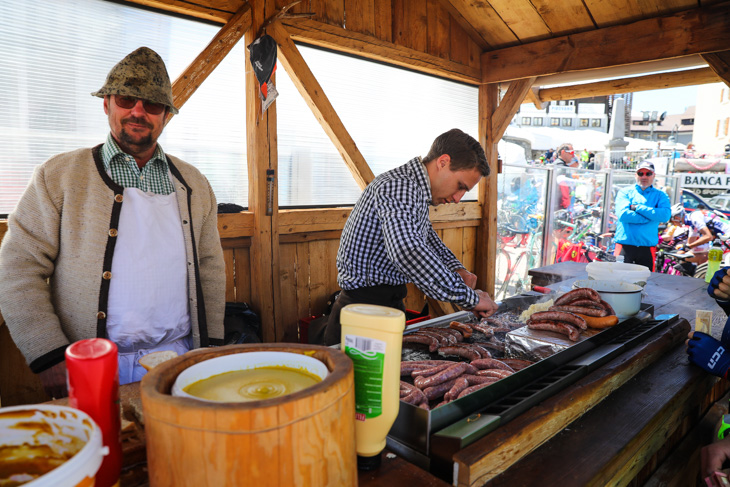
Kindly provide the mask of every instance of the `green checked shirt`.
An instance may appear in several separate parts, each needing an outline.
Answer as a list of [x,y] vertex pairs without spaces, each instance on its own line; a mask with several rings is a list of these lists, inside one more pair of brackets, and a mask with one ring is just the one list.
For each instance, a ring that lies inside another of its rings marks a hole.
[[133,156],[122,151],[110,133],[101,149],[102,158],[105,170],[109,173],[114,182],[125,188],[136,188],[144,192],[149,192],[162,195],[168,195],[174,192],[174,187],[169,176],[169,170],[166,155],[158,143],[153,156],[144,167],[140,170]]

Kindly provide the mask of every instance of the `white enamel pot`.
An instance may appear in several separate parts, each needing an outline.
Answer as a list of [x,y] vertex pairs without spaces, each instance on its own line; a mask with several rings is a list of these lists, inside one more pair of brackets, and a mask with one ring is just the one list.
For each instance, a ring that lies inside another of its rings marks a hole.
[[611,305],[619,318],[624,318],[633,316],[639,312],[642,298],[642,287],[636,284],[619,281],[609,280],[578,280],[573,284],[573,288],[591,288],[597,291],[603,300]]

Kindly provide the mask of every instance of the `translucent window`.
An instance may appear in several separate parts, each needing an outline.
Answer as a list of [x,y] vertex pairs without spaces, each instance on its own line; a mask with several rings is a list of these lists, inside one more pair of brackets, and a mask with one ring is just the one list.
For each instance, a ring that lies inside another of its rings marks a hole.
[[[0,5],[0,117],[0,214],[7,214],[12,210],[27,184],[35,167],[53,155],[82,147],[92,147],[104,141],[110,129],[100,99],[89,95],[101,87],[109,70],[126,55],[142,45],[154,49],[165,61],[171,80],[175,80],[212,39],[221,27],[116,3],[93,0],[55,0],[38,9],[38,3],[24,0],[4,0]],[[245,68],[244,46],[241,42],[229,54],[169,123],[159,140],[164,150],[196,166],[210,181],[219,201],[247,205],[248,184],[246,158],[245,107],[243,83]]]
[[531,121],[532,121],[530,117],[522,117],[522,124],[525,125],[531,125]]
[[[375,175],[404,164],[416,156],[426,156],[433,141],[440,134],[453,128],[459,128],[478,140],[478,88],[358,58],[298,45],[299,50],[355,143]],[[283,69],[278,69],[275,83],[280,94],[277,100],[279,181],[279,206],[284,207],[354,204],[361,192],[342,158]],[[476,188],[465,196],[464,200],[477,200],[477,192]]]
[[563,118],[562,121],[562,126],[572,126],[572,119],[568,118]]

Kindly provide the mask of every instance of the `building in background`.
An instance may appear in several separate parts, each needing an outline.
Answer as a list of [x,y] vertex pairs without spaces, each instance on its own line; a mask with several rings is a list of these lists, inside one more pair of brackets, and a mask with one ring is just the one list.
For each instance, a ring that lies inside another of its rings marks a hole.
[[726,153],[726,145],[730,144],[730,88],[723,83],[712,83],[698,86],[696,121],[694,128],[693,138],[696,154],[720,157]]
[[635,114],[631,117],[631,122],[629,130],[629,136],[635,138],[663,142],[670,142],[670,137],[674,137],[673,141],[679,143],[686,145],[690,144],[693,139],[693,132],[695,125],[695,106],[691,106],[686,108],[685,112],[681,114],[667,114],[663,116],[656,111],[646,111]]

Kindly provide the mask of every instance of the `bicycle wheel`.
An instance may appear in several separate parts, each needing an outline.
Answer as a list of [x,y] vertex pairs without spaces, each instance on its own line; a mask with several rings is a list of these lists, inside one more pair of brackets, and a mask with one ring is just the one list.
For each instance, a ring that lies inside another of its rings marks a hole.
[[507,281],[503,283],[501,290],[502,292],[502,297],[505,298],[517,295],[523,293],[527,269],[527,253],[523,252],[516,259],[512,267],[510,275]]
[[495,261],[495,299],[501,299],[506,291],[508,281],[511,277],[511,259],[508,253],[503,249],[498,249],[497,255]]
[[704,280],[706,276],[708,264],[706,261],[705,263],[699,264],[696,268],[693,277],[697,278],[702,279]]

